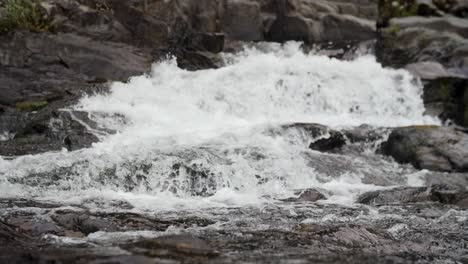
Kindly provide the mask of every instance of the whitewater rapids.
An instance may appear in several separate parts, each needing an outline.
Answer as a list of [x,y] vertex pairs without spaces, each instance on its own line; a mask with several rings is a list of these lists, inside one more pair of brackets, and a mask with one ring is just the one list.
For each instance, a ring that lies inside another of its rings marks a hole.
[[[173,58],[155,64],[150,74],[134,77],[125,83],[113,83],[109,93],[83,97],[75,107],[63,111],[86,111],[100,127],[97,135],[102,140],[88,149],[70,152],[66,150],[10,159],[0,158],[0,197],[20,197],[74,204],[112,203],[116,201],[126,201],[136,208],[146,210],[254,205],[290,196],[296,189],[319,188],[329,193],[329,202],[352,204],[356,196],[363,192],[403,183],[421,183],[417,171],[407,166],[400,166],[388,159],[376,158],[372,149],[365,153],[347,155],[318,153],[307,148],[314,138],[306,138],[297,131],[285,133],[271,133],[280,126],[292,123],[319,123],[338,130],[366,124],[375,127],[391,127],[413,125],[439,124],[439,120],[425,116],[420,82],[406,71],[383,68],[372,55],[365,55],[351,61],[343,61],[313,54],[305,54],[300,48],[300,44],[291,42],[284,45],[268,44],[260,48],[246,48],[242,53],[224,55],[225,67],[191,72],[178,68]],[[363,182],[364,177],[377,174],[384,175],[387,184]]]

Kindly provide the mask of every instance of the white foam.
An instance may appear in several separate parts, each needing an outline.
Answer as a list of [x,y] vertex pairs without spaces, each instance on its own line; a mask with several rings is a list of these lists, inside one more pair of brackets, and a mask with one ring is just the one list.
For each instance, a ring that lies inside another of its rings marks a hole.
[[[341,61],[322,56],[304,54],[297,43],[289,43],[283,46],[271,44],[265,52],[252,48],[236,55],[225,55],[227,66],[223,68],[190,72],[178,68],[174,59],[155,64],[151,74],[132,78],[128,83],[114,83],[109,94],[84,97],[74,109],[90,112],[100,126],[119,131],[114,135],[109,135],[89,149],[72,152],[48,153],[9,160],[0,160],[0,196],[19,194],[32,197],[77,203],[86,199],[115,199],[126,200],[137,208],[148,210],[187,207],[234,206],[263,203],[266,197],[285,197],[298,188],[320,187],[331,191],[332,201],[348,204],[360,192],[380,187],[361,183],[360,175],[344,175],[340,178],[324,180],[330,175],[323,175],[314,170],[304,152],[310,152],[302,141],[263,132],[269,127],[292,122],[320,123],[336,128],[366,124],[389,127],[417,124],[439,124],[438,120],[423,115],[422,86],[407,71],[383,68],[372,56],[364,56],[352,61]],[[203,197],[193,192],[192,172],[205,173],[208,177],[198,175],[204,182],[194,189],[212,188],[211,196]],[[174,163],[183,167],[174,175]],[[371,171],[379,168],[365,168]]]

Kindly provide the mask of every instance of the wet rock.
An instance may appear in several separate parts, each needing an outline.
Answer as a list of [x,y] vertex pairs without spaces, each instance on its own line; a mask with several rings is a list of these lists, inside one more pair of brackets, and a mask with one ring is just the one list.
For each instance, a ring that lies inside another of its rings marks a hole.
[[153,256],[159,256],[176,255],[180,254],[185,255],[199,256],[212,257],[220,255],[217,251],[210,247],[208,243],[201,239],[195,237],[191,235],[170,235],[168,236],[164,236],[152,239],[143,240],[136,243],[135,246],[141,248],[147,249],[151,250],[146,254]]
[[0,199],[0,208],[9,208],[13,207],[20,208],[34,207],[41,208],[56,208],[62,206],[59,204],[51,203],[39,202],[32,200],[19,198],[17,199]]
[[[3,67],[26,68],[42,74],[45,71],[51,71],[57,74],[64,73],[65,77],[73,73],[79,76],[83,81],[104,80],[125,80],[131,76],[141,74],[149,70],[152,60],[151,56],[143,50],[126,44],[102,41],[98,41],[72,33],[60,34],[35,34],[24,32],[16,32],[12,35],[2,36],[0,62]],[[93,58],[92,62],[89,58]],[[11,100],[14,102],[19,100]]]
[[298,133],[304,135],[307,139],[316,138],[322,135],[327,133],[329,130],[329,128],[323,125],[310,123],[292,123],[294,124],[290,124],[284,125],[280,127],[280,131],[278,131],[274,130],[270,132],[277,133]]
[[326,197],[323,193],[318,190],[314,189],[304,189],[306,190],[301,190],[294,193],[298,197],[291,197],[286,199],[282,199],[282,201],[287,202],[315,202],[319,200],[323,200],[327,198]]
[[192,33],[192,34],[189,39],[191,40],[189,47],[200,51],[206,51],[216,53],[222,52],[224,49],[224,34],[220,33]]
[[178,218],[169,220],[162,220],[140,214],[132,213],[92,213],[88,211],[79,212],[59,211],[51,217],[56,223],[64,228],[66,236],[81,236],[81,234],[87,235],[99,231],[111,232],[120,231],[144,230],[165,231],[172,226],[182,228],[186,228],[196,226],[202,227],[214,224],[214,222],[208,219],[193,217]]
[[355,127],[351,129],[344,130],[343,132],[347,139],[349,139],[351,143],[360,142],[370,142],[375,141],[381,139],[381,135],[382,129],[377,128],[367,125],[360,125],[362,126]]
[[366,227],[353,225],[345,226],[330,226],[315,224],[302,224],[295,228],[300,232],[312,234],[314,238],[326,243],[338,244],[338,245],[352,248],[373,247],[378,246],[382,247],[385,245],[395,243],[388,233],[378,230]]
[[433,2],[437,7],[445,12],[452,14],[459,17],[466,18],[468,17],[468,2],[464,0],[433,0]]
[[99,231],[113,232],[118,230],[118,227],[112,222],[108,220],[91,216],[86,214],[69,213],[65,214],[55,215],[51,218],[58,223],[58,224],[67,229],[76,232],[80,232],[86,235]]
[[15,229],[14,226],[8,224],[2,221],[0,221],[0,240],[4,246],[5,245],[22,244],[26,242],[26,241],[30,239],[30,237],[29,237],[23,233]]
[[375,30],[372,22],[350,16],[344,16],[333,14],[329,14],[325,15],[318,20],[306,17],[298,14],[288,15],[279,18],[273,22],[266,35],[267,40],[281,42],[290,40],[303,41],[307,43],[322,43],[331,42],[346,43],[356,41],[366,41],[375,37]]
[[12,139],[5,141],[0,141],[0,155],[9,156],[15,156],[28,154],[32,154],[49,151],[60,151],[63,147],[71,151],[83,148],[90,147],[93,143],[98,141],[98,137],[89,131],[87,126],[95,127],[96,124],[89,119],[87,114],[82,112],[50,111],[46,108],[44,111],[30,115],[30,119],[26,125],[18,131]]
[[443,77],[425,81],[423,99],[427,109],[430,113],[446,121],[450,120],[461,126],[468,127],[468,79],[464,78],[447,77]]
[[257,1],[241,0],[227,0],[224,7],[225,12],[222,18],[222,22],[224,30],[230,39],[245,41],[258,41],[263,40],[263,23],[261,13],[260,5]]
[[[379,36],[376,47],[376,54],[378,59],[385,66],[398,67],[405,67],[417,76],[423,79],[425,83],[424,92],[432,95],[435,86],[437,90],[444,90],[446,99],[437,101],[425,102],[428,109],[428,114],[439,116],[444,120],[453,119],[457,124],[465,126],[465,112],[466,104],[463,100],[463,90],[460,95],[453,96],[455,90],[460,90],[454,87],[468,77],[468,27],[465,19],[447,14],[454,7],[465,1],[424,1],[407,0],[403,1],[379,1],[380,10],[379,23]],[[456,81],[450,79],[461,79]]]
[[346,144],[346,140],[342,133],[334,131],[331,131],[329,137],[320,139],[311,143],[309,146],[310,149],[325,152],[334,150],[338,149],[342,147]]
[[91,262],[88,263],[93,264],[126,264],[130,263],[135,264],[153,264],[162,263],[166,264],[179,263],[179,262],[167,260],[163,260],[151,258],[143,256],[118,256],[114,257],[95,260]]
[[12,217],[8,218],[8,224],[13,226],[25,233],[30,235],[34,237],[39,237],[46,234],[50,234],[59,235],[63,234],[63,229],[56,225],[55,223],[41,219],[35,219],[31,217],[24,216],[18,215],[20,216]]
[[397,161],[401,163],[410,163],[419,169],[425,169],[437,171],[460,172],[464,172],[468,171],[468,135],[464,133],[446,127],[428,126],[414,126],[394,129],[390,135],[388,141],[383,144],[381,149],[384,154],[391,156]]
[[382,190],[365,193],[358,198],[356,202],[365,204],[374,205],[403,204],[407,203],[428,202],[438,202],[444,204],[450,204],[459,206],[463,208],[467,206],[466,202],[468,198],[468,191],[447,189],[443,186],[434,185],[429,187],[401,187],[388,190]]
[[391,21],[389,26],[380,30],[380,36],[376,48],[376,54],[378,58],[385,66],[404,67],[408,64],[420,62],[435,62],[440,64],[449,72],[453,75],[466,75],[467,64],[466,59],[468,56],[468,40],[457,34],[458,29],[447,26],[441,25],[439,30],[431,26],[432,20],[424,20],[419,22],[418,26],[410,27],[412,26],[405,27],[404,19],[396,19]]

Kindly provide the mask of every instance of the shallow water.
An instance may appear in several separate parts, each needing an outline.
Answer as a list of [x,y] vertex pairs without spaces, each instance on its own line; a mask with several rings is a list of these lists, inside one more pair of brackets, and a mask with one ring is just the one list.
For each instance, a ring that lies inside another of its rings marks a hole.
[[[105,214],[136,214],[153,219],[172,221],[181,218],[190,225],[173,224],[160,230],[146,225],[129,230],[122,227],[111,231],[97,231],[80,238],[50,234],[42,238],[49,243],[70,247],[107,247],[103,251],[120,253],[118,246],[139,239],[170,234],[188,233],[206,238],[230,260],[241,260],[286,263],[301,263],[307,261],[344,262],[351,247],[371,248],[399,256],[406,250],[415,256],[444,261],[468,254],[463,247],[467,217],[466,211],[444,205],[397,205],[378,207],[356,204],[357,196],[369,191],[389,189],[400,186],[426,186],[443,183],[458,187],[467,185],[468,177],[464,174],[447,174],[416,170],[411,165],[402,165],[376,153],[379,146],[388,136],[390,127],[417,125],[440,124],[439,120],[424,115],[421,83],[406,71],[383,68],[372,55],[363,55],[349,62],[302,52],[299,43],[290,42],[284,45],[261,44],[261,48],[251,47],[237,54],[224,54],[225,68],[191,72],[179,69],[173,59],[155,63],[150,74],[132,78],[126,83],[113,83],[109,93],[83,97],[75,107],[63,111],[86,111],[99,127],[90,130],[102,140],[88,149],[45,153],[8,159],[0,157],[0,198],[6,205],[0,208],[0,218],[7,219],[23,214],[46,221],[64,213]],[[374,136],[359,142],[350,142],[340,150],[327,153],[308,149],[311,142],[330,136],[330,129],[345,131],[364,129],[372,130]],[[298,191],[311,188],[317,189],[326,197],[316,203],[281,201]],[[318,239],[318,244],[305,245],[315,239],[309,232],[317,226],[327,229],[334,242]],[[324,125],[318,134],[311,133],[303,123],[316,123]],[[345,259],[333,259],[333,246]],[[319,243],[331,243],[330,249],[318,249]],[[311,258],[311,252],[320,252],[324,258]],[[260,244],[265,239],[278,240],[278,246],[271,242]],[[427,239],[439,240],[440,246],[433,246]],[[361,258],[371,264],[373,259]],[[252,247],[258,251],[248,253]],[[21,197],[29,202],[19,202]]]

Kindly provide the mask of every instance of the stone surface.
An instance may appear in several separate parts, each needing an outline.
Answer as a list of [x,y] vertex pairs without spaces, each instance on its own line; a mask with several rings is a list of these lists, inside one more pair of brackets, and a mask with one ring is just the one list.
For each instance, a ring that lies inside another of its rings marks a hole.
[[429,202],[437,202],[445,204],[450,204],[457,205],[463,208],[467,207],[466,201],[468,197],[468,192],[461,190],[453,190],[447,189],[443,186],[432,186],[428,187],[401,187],[388,190],[375,191],[363,194],[357,200],[357,202],[365,204],[374,205],[402,204],[406,203]]
[[331,131],[329,137],[320,139],[311,143],[309,146],[310,149],[320,151],[329,151],[333,150],[338,149],[345,145],[346,143],[345,137],[340,132],[332,131]]
[[442,120],[449,120],[464,127],[468,127],[468,79],[464,78],[450,77],[441,77],[434,79],[425,81],[423,98],[427,111],[433,115],[438,117]]
[[296,197],[292,197],[284,199],[282,199],[282,201],[289,202],[315,202],[317,201],[326,199],[326,197],[323,193],[316,189],[306,189],[304,190],[299,190],[295,192]]
[[[468,26],[462,6],[466,6],[466,1],[426,0],[422,1],[408,0],[394,1],[380,0],[379,5],[380,13],[378,26],[379,30],[379,36],[376,46],[376,54],[379,61],[386,66],[401,68],[406,68],[416,76],[422,78],[425,85],[424,90],[425,103],[428,109],[428,114],[438,116],[444,121],[450,121],[462,126],[467,126],[466,119],[466,101],[464,97],[466,93],[465,80],[468,76]],[[431,98],[434,94],[439,94],[439,99]]]
[[388,141],[382,144],[382,152],[393,157],[397,161],[403,163],[410,163],[419,169],[425,169],[437,171],[460,172],[468,172],[468,134],[463,133],[447,127],[427,126],[414,126],[412,127],[397,128],[392,131],[389,137]]

